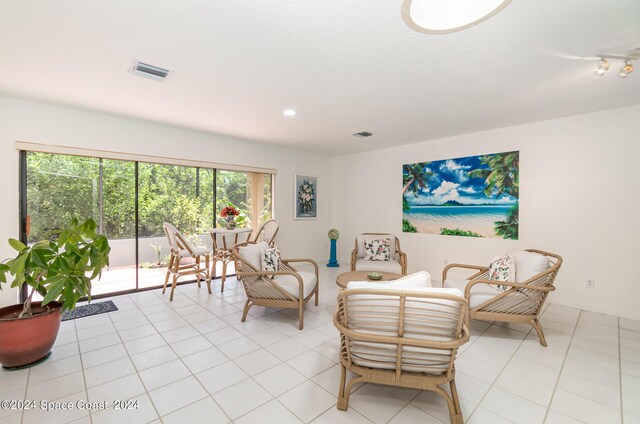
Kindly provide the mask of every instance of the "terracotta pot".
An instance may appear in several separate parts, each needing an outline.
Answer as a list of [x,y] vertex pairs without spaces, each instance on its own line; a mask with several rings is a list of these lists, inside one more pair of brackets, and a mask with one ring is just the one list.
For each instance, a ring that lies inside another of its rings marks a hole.
[[53,302],[41,308],[41,302],[32,302],[33,317],[17,319],[17,315],[22,311],[23,304],[14,305],[0,309],[0,363],[7,368],[27,365],[43,358],[49,353],[56,339],[59,330],[61,319],[61,303]]

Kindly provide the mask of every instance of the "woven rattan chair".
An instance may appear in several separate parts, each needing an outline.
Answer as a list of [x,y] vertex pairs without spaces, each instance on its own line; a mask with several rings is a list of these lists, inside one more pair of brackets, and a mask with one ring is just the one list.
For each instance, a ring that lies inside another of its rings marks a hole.
[[[362,233],[356,237],[355,246],[351,254],[351,271],[385,271],[398,273],[403,275],[407,275],[407,256],[401,249],[399,239],[394,235],[386,233]],[[377,236],[385,237],[391,239],[391,254],[392,260],[387,262],[385,261],[368,261],[364,260],[364,249],[363,242],[365,238],[370,239]]]
[[[234,246],[233,255],[238,267],[236,275],[243,285],[248,299],[245,304],[241,321],[244,322],[250,308],[254,306],[262,306],[276,308],[292,308],[298,310],[299,324],[299,329],[303,330],[303,323],[304,307],[311,298],[315,295],[315,306],[318,306],[318,298],[319,284],[317,263],[311,259],[302,258],[298,259],[282,259],[278,271],[260,271],[260,265],[259,252],[269,247],[267,242],[248,242]],[[314,266],[314,272],[299,271],[291,265],[295,263],[308,263]]]
[[[414,291],[379,289],[356,289],[341,291],[338,296],[338,303],[334,317],[334,324],[340,332],[341,342],[340,353],[341,377],[337,407],[341,410],[347,410],[351,390],[354,384],[363,382],[434,391],[446,400],[452,423],[464,423],[456,389],[454,362],[458,348],[469,340],[467,301],[459,295],[440,292],[436,288],[429,291]],[[358,375],[346,384],[346,374],[347,369]],[[450,384],[450,394],[438,385]]]
[[162,292],[164,294],[168,284],[169,278],[172,277],[170,297],[171,302],[174,296],[174,292],[179,278],[186,276],[195,276],[199,287],[201,286],[201,280],[205,280],[208,288],[208,292],[211,293],[211,279],[209,271],[209,264],[211,252],[205,248],[192,247],[188,242],[174,226],[165,222],[163,228],[169,244],[171,252]]
[[267,242],[271,247],[274,247],[275,239],[279,229],[278,221],[275,219],[270,219],[264,223],[256,233],[252,241],[256,242],[263,241]]
[[[444,268],[442,280],[445,287],[452,287],[464,290],[465,296],[470,305],[470,317],[478,320],[520,323],[527,323],[533,326],[543,346],[547,346],[543,330],[538,318],[548,294],[555,289],[554,284],[555,278],[562,264],[562,259],[559,255],[535,249],[529,249],[525,251],[543,255],[548,259],[549,265],[547,269],[519,283],[499,281],[499,284],[509,287],[506,291],[499,292],[493,288],[498,282],[488,279],[489,268],[484,266],[456,264],[451,264]],[[459,268],[476,270],[477,272],[464,280],[456,280],[448,278],[448,272],[453,268]]]

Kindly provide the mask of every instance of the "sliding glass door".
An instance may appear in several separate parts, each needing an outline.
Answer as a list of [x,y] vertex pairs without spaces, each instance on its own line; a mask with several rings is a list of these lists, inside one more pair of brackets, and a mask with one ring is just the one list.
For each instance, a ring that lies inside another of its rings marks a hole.
[[260,224],[271,217],[272,174],[218,170],[214,169],[33,152],[23,152],[21,159],[26,170],[21,177],[22,196],[26,197],[21,214],[30,219],[30,231],[22,237],[29,243],[55,236],[55,232],[75,217],[81,220],[91,218],[95,220],[101,233],[107,236],[111,245],[110,266],[100,281],[94,284],[93,295],[103,295],[161,286],[164,281],[170,250],[163,229],[163,222],[170,222],[195,246],[211,248],[210,229],[216,227],[220,210],[229,203],[240,209],[239,225],[257,229]]

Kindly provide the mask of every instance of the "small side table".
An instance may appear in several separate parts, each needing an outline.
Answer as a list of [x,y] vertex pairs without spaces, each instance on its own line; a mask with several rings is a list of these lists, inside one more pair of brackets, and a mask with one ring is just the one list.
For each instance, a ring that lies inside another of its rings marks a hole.
[[238,244],[247,242],[253,230],[247,227],[248,228],[237,228],[230,230],[223,228],[215,228],[210,230],[213,243],[213,256],[211,274],[210,272],[211,278],[215,278],[216,274],[216,261],[222,261],[221,292],[223,292],[226,275],[227,264],[233,261],[237,269],[237,264],[236,264],[232,254],[232,249]]
[[367,274],[373,271],[350,271],[338,275],[336,279],[336,284],[341,288],[345,290],[349,282],[354,281],[384,282],[393,280],[404,277],[400,274],[389,272],[381,272],[382,276],[381,280],[372,280],[368,278]]

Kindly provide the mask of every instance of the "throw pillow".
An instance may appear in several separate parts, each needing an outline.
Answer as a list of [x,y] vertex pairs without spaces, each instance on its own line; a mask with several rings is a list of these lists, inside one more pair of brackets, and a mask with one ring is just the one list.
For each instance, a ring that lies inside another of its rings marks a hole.
[[380,238],[378,239],[366,239],[363,241],[364,245],[364,259],[368,261],[391,261],[390,248],[390,238]]
[[[511,282],[515,281],[515,273],[516,275],[515,263],[511,256],[502,256],[504,257],[495,256],[492,261],[489,268],[489,280]],[[508,290],[508,286],[498,284],[496,288],[500,291]]]
[[261,254],[261,270],[264,271],[276,272],[279,271],[280,264],[281,254],[277,246],[273,248],[265,249]]

